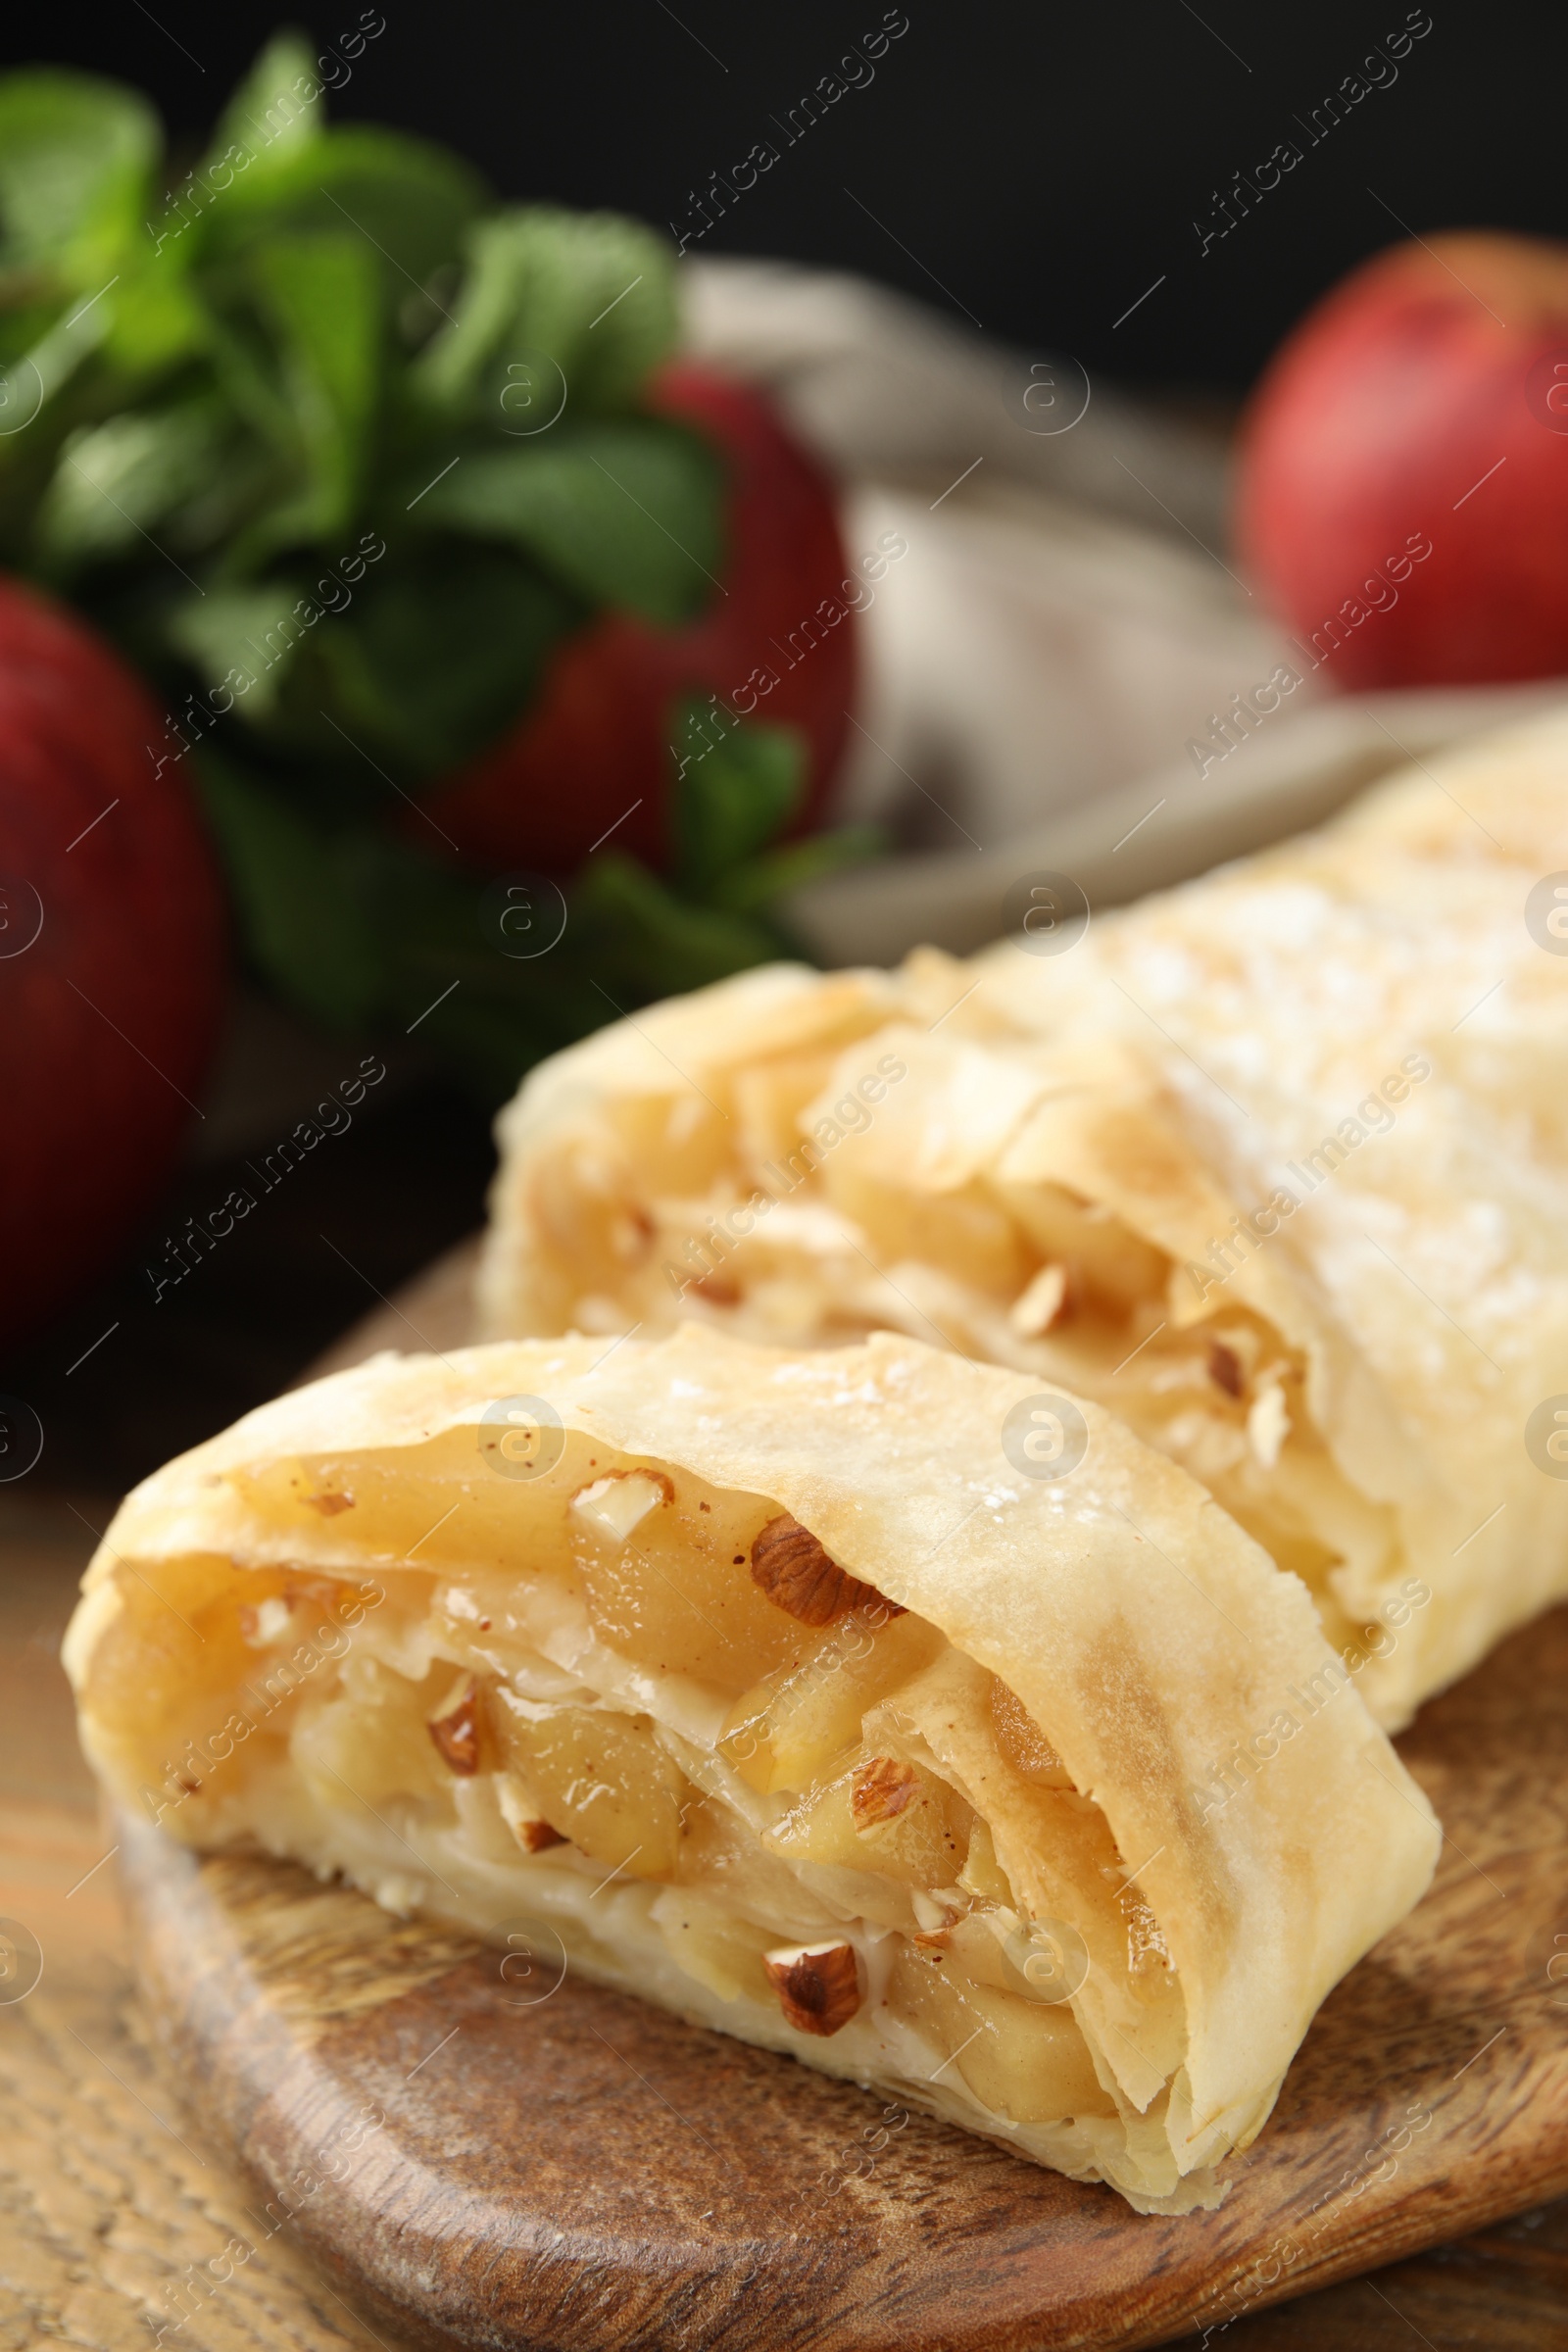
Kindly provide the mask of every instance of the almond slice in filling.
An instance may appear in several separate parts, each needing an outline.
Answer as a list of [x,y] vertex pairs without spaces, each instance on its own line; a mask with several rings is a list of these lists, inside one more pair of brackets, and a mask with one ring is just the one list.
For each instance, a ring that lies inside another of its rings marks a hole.
[[859,1972],[854,1946],[842,1940],[774,1949],[764,1954],[764,1969],[779,2000],[786,2022],[798,2031],[818,2036],[831,2036],[849,2023],[862,2004]]

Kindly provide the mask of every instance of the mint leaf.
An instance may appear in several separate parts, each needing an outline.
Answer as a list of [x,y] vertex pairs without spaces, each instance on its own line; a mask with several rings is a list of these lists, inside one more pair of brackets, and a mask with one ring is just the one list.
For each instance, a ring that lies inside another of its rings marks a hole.
[[275,548],[302,536],[317,538],[346,528],[357,503],[370,457],[373,422],[383,371],[384,291],[374,251],[358,235],[324,234],[278,237],[257,248],[252,264],[264,309],[277,334],[282,380],[289,398],[306,478],[296,499],[271,517],[265,538]]
[[16,271],[48,267],[70,287],[85,287],[110,274],[133,239],[144,234],[143,218],[150,206],[153,172],[164,142],[157,115],[134,90],[95,77],[51,68],[29,68],[0,77],[0,267]]
[[292,615],[300,592],[296,583],[274,580],[249,587],[216,587],[173,608],[165,625],[171,642],[196,666],[206,695],[228,679],[236,715],[252,724],[264,723],[275,706],[286,671],[304,632]]
[[426,519],[512,543],[533,555],[589,601],[627,608],[660,626],[675,627],[695,616],[715,592],[722,560],[722,473],[711,448],[682,427],[646,417],[557,431],[504,450],[471,452],[428,494]]
[[636,396],[649,372],[674,349],[678,333],[672,250],[662,238],[636,222],[607,213],[586,216],[545,208],[510,211],[479,224],[470,237],[470,266],[450,326],[433,339],[420,364],[419,379],[430,400],[453,411],[499,423],[507,362],[546,355],[563,373],[573,417],[625,406]]
[[577,600],[501,549],[448,542],[419,547],[417,566],[407,564],[371,575],[361,587],[351,612],[323,623],[309,641],[310,667],[291,686],[291,707],[304,708],[309,687],[318,687],[315,708],[328,713],[403,779],[424,779],[474,755],[501,734],[530,698],[549,648],[584,615]]
[[300,33],[282,32],[272,38],[232,96],[218,124],[198,173],[204,183],[225,172],[234,174],[233,185],[244,183],[253,200],[264,184],[284,174],[295,161],[321,138],[325,127],[323,89],[314,70],[314,54]]
[[[214,196],[202,224],[204,257],[222,263],[270,234],[325,230],[362,237],[383,273],[394,301],[416,296],[439,268],[459,262],[466,230],[487,202],[484,180],[459,158],[430,143],[372,125],[331,126],[323,136],[277,163],[259,180],[246,172]],[[424,328],[439,321],[440,311],[431,307]]]
[[709,896],[725,877],[746,866],[783,829],[803,799],[808,771],[805,740],[795,728],[738,721],[713,698],[704,704],[694,698],[678,705],[671,748],[677,761],[672,812],[678,886],[695,897]]
[[[104,297],[105,326],[101,355],[119,378],[118,393],[122,400],[133,399],[185,362],[206,357],[207,317],[185,271],[166,258],[149,242],[144,252],[138,248],[122,272],[121,286]],[[130,262],[140,264],[134,274]]]
[[732,726],[714,703],[678,712],[678,878],[662,881],[611,847],[570,889],[567,932],[538,963],[502,956],[479,918],[482,878],[464,870],[418,792],[502,737],[524,710],[561,637],[608,610],[674,630],[710,606],[725,564],[726,467],[706,435],[638,408],[649,375],[677,342],[673,257],[665,241],[634,222],[538,208],[487,214],[483,183],[456,157],[388,129],[331,127],[309,47],[283,34],[262,56],[224,116],[205,163],[156,194],[160,130],[141,99],[82,76],[36,72],[0,80],[0,351],[38,416],[30,431],[0,432],[0,555],[61,580],[183,711],[188,728],[249,956],[276,993],[324,1025],[399,1022],[499,1092],[532,1059],[599,1026],[614,1009],[710,980],[779,952],[767,906],[780,888],[845,854],[843,844],[776,844],[801,801],[804,748],[787,730]]
[[[568,935],[576,925],[579,950],[591,950],[590,968],[605,974],[614,998],[641,1002],[695,988],[778,956],[778,937],[763,925],[681,898],[634,858],[608,852],[590,861],[570,890]],[[592,1026],[611,1016],[614,1004],[608,1003]]]
[[712,894],[714,903],[727,911],[744,914],[760,913],[785,894],[846,868],[886,854],[890,845],[886,833],[875,825],[848,826],[781,846],[767,853],[719,882]]
[[495,740],[526,703],[550,647],[582,616],[580,605],[503,551],[451,544],[420,549],[420,563],[343,574],[298,570],[251,585],[214,588],[178,603],[164,623],[168,638],[195,667],[206,695],[226,680],[225,726],[246,729],[304,761],[314,789],[335,772],[334,803],[390,819],[397,814],[395,791],[450,768]]
[[384,962],[356,873],[353,837],[335,839],[308,823],[266,786],[247,777],[236,764],[206,748],[196,759],[200,791],[222,854],[245,946],[255,965],[281,997],[309,1018],[342,1032],[363,1026],[377,1008],[384,986]]
[[[41,560],[59,573],[92,563],[140,556],[146,545],[144,534],[168,529],[171,520],[186,516],[232,451],[232,428],[221,405],[209,398],[159,411],[125,411],[70,437],[38,512],[35,544]],[[176,527],[170,536],[188,545],[189,533]]]

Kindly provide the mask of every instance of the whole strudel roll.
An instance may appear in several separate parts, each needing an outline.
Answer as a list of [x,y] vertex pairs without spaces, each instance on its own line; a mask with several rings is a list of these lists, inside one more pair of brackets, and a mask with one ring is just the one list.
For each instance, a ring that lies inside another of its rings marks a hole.
[[1424,1889],[1440,1839],[1429,1806],[1334,1665],[1305,1593],[1185,1474],[1090,1402],[1042,1409],[1036,1382],[887,1334],[849,1349],[788,1355],[690,1327],[664,1342],[504,1344],[440,1359],[384,1357],[279,1398],[158,1474],[126,1499],[90,1570],[67,1645],[87,1753],[117,1797],[203,1847],[248,1841],[504,1941],[523,1931],[564,1967],[923,2107],[1155,2211],[1216,2200],[1215,2165],[1256,2133],[1324,1993]]
[[635,1017],[538,1069],[507,1111],[479,1298],[488,1334],[663,1329],[695,1317],[755,1339],[822,1346],[892,1327],[1097,1397],[1191,1472],[1314,1594],[1327,1635],[1378,1719],[1393,1728],[1512,1627],[1568,1589],[1568,722],[1560,713],[1383,783],[1329,828],[1092,922],[1062,876],[1024,877],[1025,930],[965,965],[925,951],[893,975],[770,967]]

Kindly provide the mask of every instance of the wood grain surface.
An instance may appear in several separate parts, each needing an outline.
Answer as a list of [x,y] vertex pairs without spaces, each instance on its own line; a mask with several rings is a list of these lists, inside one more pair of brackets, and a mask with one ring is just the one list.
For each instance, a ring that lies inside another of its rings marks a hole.
[[19,1923],[42,1949],[43,1975],[26,1997],[0,2000],[0,2352],[66,2344],[89,2352],[145,2352],[192,2300],[183,2283],[204,2274],[236,2234],[259,2241],[256,2258],[163,2345],[197,2352],[368,2352],[398,2347],[390,2329],[366,2328],[291,2229],[265,2239],[254,2185],[222,2149],[204,2137],[155,2044],[134,1986],[122,1895],[92,1782],[75,1743],[73,1705],[57,1652],[82,1569],[113,1503],[92,1494],[0,1498],[0,1917]]

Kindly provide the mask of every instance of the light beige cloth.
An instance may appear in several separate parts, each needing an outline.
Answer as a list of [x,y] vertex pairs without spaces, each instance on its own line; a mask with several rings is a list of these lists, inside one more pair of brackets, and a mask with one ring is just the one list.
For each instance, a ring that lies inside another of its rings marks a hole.
[[[781,264],[713,259],[685,265],[687,325],[693,351],[763,385],[844,484],[844,529],[851,562],[895,536],[907,550],[889,564],[859,621],[863,667],[835,815],[886,824],[901,855],[800,895],[787,911],[807,946],[826,963],[891,960],[923,940],[967,953],[1004,929],[1003,902],[1011,881],[1037,867],[1068,871],[1096,904],[1119,903],[1319,819],[1376,775],[1535,705],[1539,689],[1336,698],[1241,576],[1226,547],[1230,466],[1223,438],[1118,394],[1062,355],[1045,359],[990,343],[917,303],[858,278]],[[1213,725],[1284,667],[1300,677],[1230,749]]]

